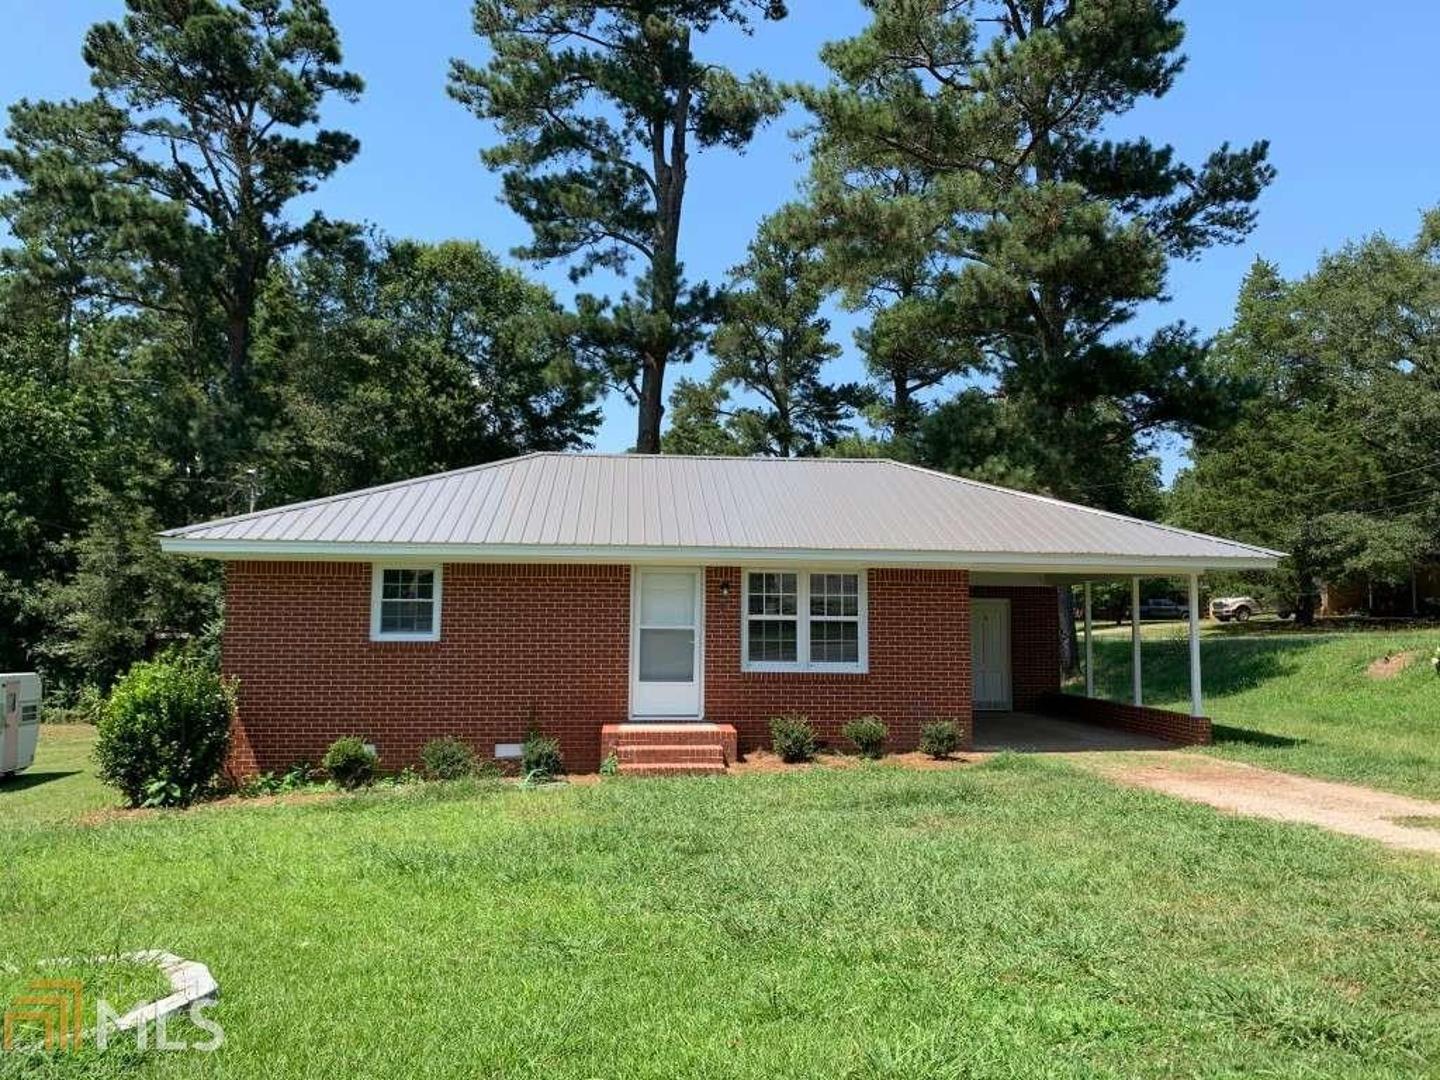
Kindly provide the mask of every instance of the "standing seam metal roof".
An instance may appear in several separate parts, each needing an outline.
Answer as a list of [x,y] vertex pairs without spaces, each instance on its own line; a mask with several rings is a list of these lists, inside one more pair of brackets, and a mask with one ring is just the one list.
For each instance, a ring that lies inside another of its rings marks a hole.
[[795,459],[540,453],[180,528],[161,534],[167,548],[205,553],[259,542],[278,552],[284,545],[444,545],[468,548],[533,548],[538,557],[551,548],[695,549],[1026,555],[1047,559],[1070,555],[1227,562],[1277,559],[1274,551],[982,483],[886,459]]

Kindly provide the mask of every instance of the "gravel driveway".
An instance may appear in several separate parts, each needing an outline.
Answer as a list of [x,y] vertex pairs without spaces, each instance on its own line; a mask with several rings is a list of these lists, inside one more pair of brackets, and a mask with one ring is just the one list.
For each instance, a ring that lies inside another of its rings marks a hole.
[[[1119,783],[1154,790],[1233,813],[1310,824],[1341,833],[1368,838],[1398,849],[1440,853],[1440,802],[1422,800],[1348,784],[1313,779],[1187,753],[1129,753],[1118,755],[1076,755],[1076,761]],[[1401,823],[1403,819],[1429,819],[1411,824]]]

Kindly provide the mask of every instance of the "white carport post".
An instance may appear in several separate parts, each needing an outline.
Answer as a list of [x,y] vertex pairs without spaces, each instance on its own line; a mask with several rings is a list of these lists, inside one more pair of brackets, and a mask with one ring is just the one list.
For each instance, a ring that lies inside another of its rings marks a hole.
[[1095,695],[1094,664],[1092,629],[1092,583],[1087,580],[1083,586],[1084,609],[1085,653],[1085,674],[1086,696],[1092,699]]
[[1140,577],[1134,576],[1131,582],[1132,648],[1132,658],[1133,704],[1139,706],[1143,704],[1141,653]]
[[1198,574],[1192,573],[1189,577],[1189,659],[1190,671],[1191,715],[1195,717],[1203,716],[1199,630],[1199,597]]

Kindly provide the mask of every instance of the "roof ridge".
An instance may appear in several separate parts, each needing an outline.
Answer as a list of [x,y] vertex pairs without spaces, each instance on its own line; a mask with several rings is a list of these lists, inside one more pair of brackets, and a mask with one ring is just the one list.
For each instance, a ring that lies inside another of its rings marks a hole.
[[891,458],[860,460],[876,460],[921,473],[1004,494],[1046,503],[1111,519],[1133,523],[1183,536],[1240,547],[1268,556],[1283,557],[1284,553],[1256,545],[1183,528],[1072,502],[1058,498],[1001,486]]
[[198,528],[232,524],[276,514],[343,502],[352,499],[464,474],[482,471],[536,457],[547,456],[558,452],[535,451],[502,459],[339,493],[206,521],[201,523],[160,531],[159,536],[175,536]]
[[550,456],[570,458],[644,460],[698,460],[722,462],[741,461],[757,463],[805,464],[814,463],[883,463],[894,459],[876,457],[841,457],[835,456],[783,457],[775,455],[761,454],[746,455],[674,453],[643,454],[632,451],[537,451],[525,456]]

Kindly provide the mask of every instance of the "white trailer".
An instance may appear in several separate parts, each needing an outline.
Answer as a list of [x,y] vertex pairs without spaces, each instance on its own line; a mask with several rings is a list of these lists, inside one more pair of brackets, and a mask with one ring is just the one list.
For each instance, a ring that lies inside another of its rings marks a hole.
[[29,767],[34,759],[39,731],[42,688],[40,677],[34,673],[0,674],[0,777],[12,775]]

